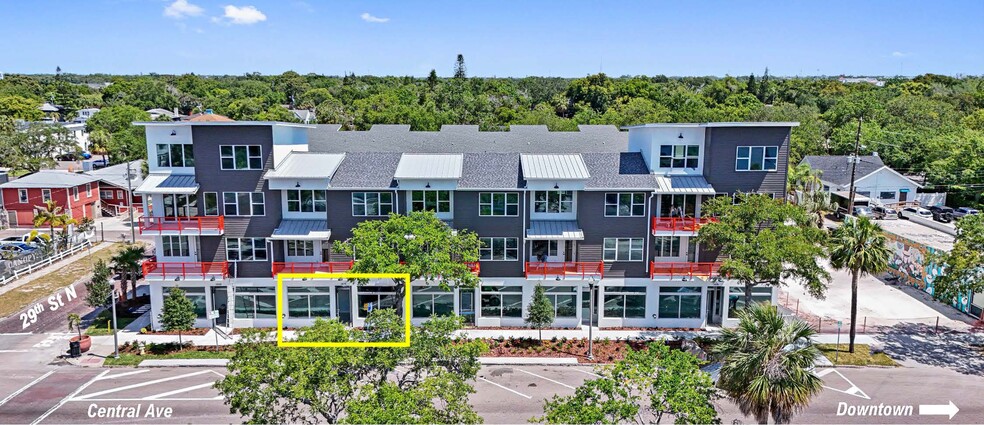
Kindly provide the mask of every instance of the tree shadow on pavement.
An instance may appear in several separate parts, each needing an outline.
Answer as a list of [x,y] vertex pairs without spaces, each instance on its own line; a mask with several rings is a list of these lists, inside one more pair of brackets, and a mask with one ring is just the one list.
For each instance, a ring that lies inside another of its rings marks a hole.
[[934,332],[934,327],[922,324],[905,323],[882,329],[882,334],[877,337],[883,344],[884,351],[895,360],[904,361],[913,361],[921,364],[946,368],[963,374],[984,376],[984,334],[955,332],[941,327],[939,333]]

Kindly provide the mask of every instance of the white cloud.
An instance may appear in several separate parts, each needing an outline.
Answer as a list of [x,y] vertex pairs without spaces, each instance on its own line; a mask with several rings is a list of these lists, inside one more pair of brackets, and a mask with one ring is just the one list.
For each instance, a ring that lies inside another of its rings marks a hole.
[[907,57],[907,56],[911,56],[911,53],[898,51],[893,51],[895,52],[892,52],[891,56],[898,58]]
[[239,7],[232,5],[228,5],[224,7],[224,14],[221,18],[217,17],[212,18],[212,21],[218,23],[225,23],[243,25],[249,25],[264,21],[268,18],[266,15],[253,6],[245,6]]
[[190,3],[186,0],[176,0],[172,3],[164,8],[164,16],[172,18],[179,19],[191,16],[200,16],[204,11],[204,9],[194,4]]
[[374,23],[385,23],[389,21],[391,19],[387,18],[382,18],[374,16],[367,12],[360,15],[361,19],[367,22]]

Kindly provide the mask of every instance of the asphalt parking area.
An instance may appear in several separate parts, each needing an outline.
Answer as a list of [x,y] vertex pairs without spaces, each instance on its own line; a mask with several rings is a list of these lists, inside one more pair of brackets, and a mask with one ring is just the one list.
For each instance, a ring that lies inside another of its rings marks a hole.
[[546,366],[525,365],[521,366],[485,366],[479,373],[474,386],[476,393],[472,395],[471,401],[475,409],[484,419],[486,423],[524,423],[533,417],[543,415],[543,402],[557,395],[564,396],[573,394],[575,389],[586,380],[598,377],[590,366]]

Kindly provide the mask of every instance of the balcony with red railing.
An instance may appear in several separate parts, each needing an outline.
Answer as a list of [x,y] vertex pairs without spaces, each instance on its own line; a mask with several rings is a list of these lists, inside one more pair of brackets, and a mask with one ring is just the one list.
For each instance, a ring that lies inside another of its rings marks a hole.
[[686,278],[691,279],[699,278],[706,280],[717,277],[721,277],[719,271],[722,262],[650,262],[650,279],[666,279],[670,280]]
[[708,217],[699,218],[685,217],[651,217],[651,230],[654,236],[660,232],[679,233],[696,233],[702,226],[712,222],[717,222],[718,218]]
[[148,217],[144,216],[139,221],[139,229],[141,234],[156,235],[222,235],[224,232],[224,216],[180,217]]
[[591,277],[595,277],[599,279],[603,278],[604,272],[604,262],[525,262],[525,274],[527,279],[553,279],[557,278],[564,279],[587,279]]
[[272,274],[274,278],[281,273],[340,273],[345,272],[351,269],[353,265],[353,261],[343,261],[339,262],[272,262]]
[[166,262],[146,261],[141,266],[144,278],[148,280],[219,280],[229,277],[229,268],[227,262]]

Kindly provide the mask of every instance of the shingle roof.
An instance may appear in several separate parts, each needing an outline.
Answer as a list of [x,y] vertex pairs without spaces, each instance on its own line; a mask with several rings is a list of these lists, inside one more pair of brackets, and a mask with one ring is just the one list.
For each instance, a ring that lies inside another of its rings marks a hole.
[[265,178],[287,178],[292,179],[317,178],[330,179],[344,159],[346,154],[315,153],[301,152],[294,151],[288,154],[277,166],[275,170],[268,171],[265,175]]
[[641,153],[635,152],[624,152],[620,153],[591,153],[582,155],[590,175],[586,183],[586,188],[613,188],[636,189],[654,189],[657,184],[656,178],[650,172]]
[[403,154],[394,175],[395,179],[459,179],[462,174],[462,154]]
[[516,153],[464,153],[463,158],[462,176],[458,183],[458,189],[510,189],[521,187],[520,168],[520,155]]
[[581,154],[523,154],[521,157],[521,162],[523,177],[528,180],[587,180],[590,176]]
[[[800,162],[809,164],[812,169],[822,171],[821,180],[829,182],[838,185],[850,185],[851,165],[849,161],[849,156],[843,155],[839,156],[807,156]],[[856,168],[855,182],[885,166],[880,157],[876,156],[862,156]]]
[[[123,163],[87,172],[85,173],[98,178],[102,181],[124,189],[128,188],[127,179],[127,164]],[[131,178],[130,187],[137,189],[144,181],[141,170],[142,159],[129,162],[130,170],[129,174]]]
[[42,170],[35,173],[24,176],[10,181],[6,183],[0,184],[0,188],[68,188],[92,182],[98,181],[100,178],[84,174],[65,171],[53,170]]
[[394,185],[393,177],[401,157],[401,153],[383,152],[349,152],[339,166],[331,180],[331,187],[336,188],[373,189],[389,189]]

